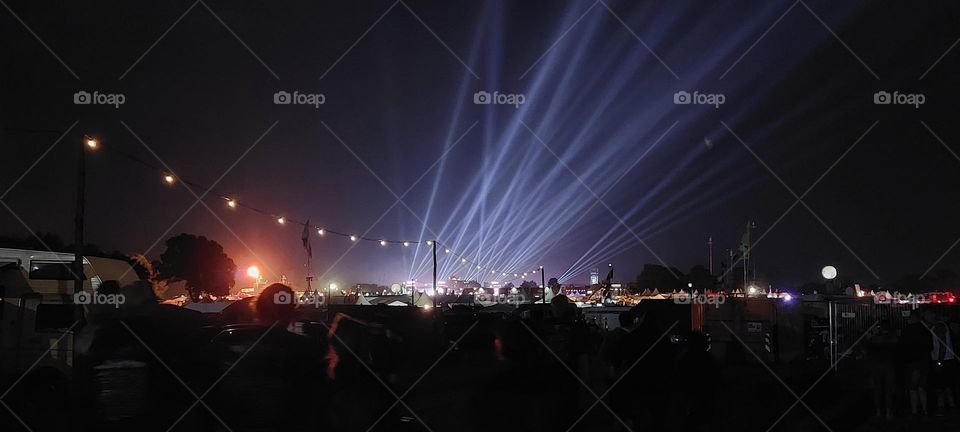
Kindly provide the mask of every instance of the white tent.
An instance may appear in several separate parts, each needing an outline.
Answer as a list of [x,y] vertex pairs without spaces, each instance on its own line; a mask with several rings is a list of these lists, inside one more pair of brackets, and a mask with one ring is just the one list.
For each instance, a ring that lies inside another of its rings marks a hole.
[[355,304],[356,305],[364,305],[368,306],[372,304],[366,299],[366,297],[361,294],[357,297]]
[[414,296],[415,302],[415,306],[433,306],[433,299],[425,293],[416,293]]

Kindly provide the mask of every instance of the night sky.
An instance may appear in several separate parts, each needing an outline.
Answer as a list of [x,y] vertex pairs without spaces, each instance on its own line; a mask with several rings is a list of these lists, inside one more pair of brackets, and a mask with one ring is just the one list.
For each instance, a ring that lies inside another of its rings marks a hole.
[[[144,5],[127,2],[67,2],[54,4],[5,0],[0,15],[2,42],[0,193],[50,150],[2,200],[9,208],[0,209],[0,234],[24,236],[31,231],[55,232],[71,242],[76,150],[84,134],[97,135],[105,146],[172,170],[181,177],[214,188],[269,213],[375,239],[414,240],[436,238],[473,261],[510,273],[542,266],[565,282],[586,282],[589,268],[613,262],[620,278],[633,279],[645,263],[665,263],[683,271],[707,261],[706,239],[713,235],[718,263],[738,240],[747,221],[756,221],[754,258],[760,279],[784,288],[817,279],[822,265],[835,264],[843,275],[869,284],[894,282],[906,273],[924,273],[960,238],[957,191],[960,180],[960,134],[957,128],[960,5],[953,2],[634,2],[630,1],[398,2],[166,2]],[[215,196],[182,215],[196,200],[184,186],[165,187],[159,173],[104,149],[88,156],[87,241],[105,248],[158,256],[164,239],[184,231],[219,241],[240,267],[259,263],[271,279],[282,273],[299,282],[305,272],[299,225],[278,226],[270,217],[242,209],[230,210]],[[412,278],[428,282],[431,270],[427,246],[380,245],[329,236],[313,239],[313,273],[324,281],[390,283]],[[124,94],[121,107],[73,104],[76,91]],[[273,104],[276,91],[324,94],[321,106]],[[922,106],[873,104],[877,91],[925,95]],[[723,94],[721,106],[674,104],[677,91]],[[475,92],[524,94],[524,105],[476,105]],[[441,274],[502,280],[486,271],[480,275],[441,253]],[[959,247],[943,257],[938,267],[959,270]]]

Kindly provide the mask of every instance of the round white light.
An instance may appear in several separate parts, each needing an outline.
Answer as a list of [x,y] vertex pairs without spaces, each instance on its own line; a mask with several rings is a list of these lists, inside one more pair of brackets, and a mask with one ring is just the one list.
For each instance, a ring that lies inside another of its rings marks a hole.
[[277,223],[282,225],[286,222],[284,217],[280,216],[282,217],[278,217],[276,221],[277,221]]
[[822,268],[821,273],[824,278],[828,280],[830,280],[834,279],[837,275],[838,274],[837,269],[833,266],[828,265]]
[[380,243],[381,246],[386,246],[387,244],[388,243],[384,240],[381,240]]
[[356,236],[352,235],[349,237],[352,242],[357,240]]

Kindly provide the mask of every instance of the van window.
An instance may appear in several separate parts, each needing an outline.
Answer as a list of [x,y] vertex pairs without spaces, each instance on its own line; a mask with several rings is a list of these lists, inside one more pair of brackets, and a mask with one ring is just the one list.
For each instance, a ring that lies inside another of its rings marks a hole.
[[57,261],[50,261],[32,260],[30,266],[29,279],[34,280],[74,280],[73,273],[71,267],[73,262]]

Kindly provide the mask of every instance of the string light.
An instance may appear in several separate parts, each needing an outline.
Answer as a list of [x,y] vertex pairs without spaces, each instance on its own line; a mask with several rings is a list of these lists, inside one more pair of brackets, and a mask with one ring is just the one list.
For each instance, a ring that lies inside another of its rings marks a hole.
[[[162,173],[162,182],[170,187],[181,181],[195,189],[200,190],[224,200],[228,208],[237,209],[241,207],[236,198],[223,194],[203,185],[178,176],[160,166],[118,149],[107,147],[103,149],[113,152],[141,165]],[[415,244],[424,243],[429,246],[434,246],[436,240],[415,241],[405,240],[390,240],[386,239],[376,240],[369,238],[361,238],[356,235],[351,235],[319,227],[315,227],[319,236],[324,236],[328,233],[343,237],[348,237],[351,242],[355,242],[359,240],[376,241],[385,247],[390,243],[401,243],[406,247]],[[274,219],[277,224],[282,226],[287,224],[288,220],[285,216],[278,216],[244,203],[243,208]],[[456,256],[461,258],[461,263],[475,265],[477,270],[489,270],[493,274],[499,273],[495,269],[473,262],[469,261],[460,254],[448,248],[443,248],[446,254],[452,253]],[[100,146],[99,140],[88,135],[83,135],[83,144],[91,150],[97,150]],[[290,220],[293,224],[307,225],[296,220]],[[507,276],[506,271],[502,275]]]

